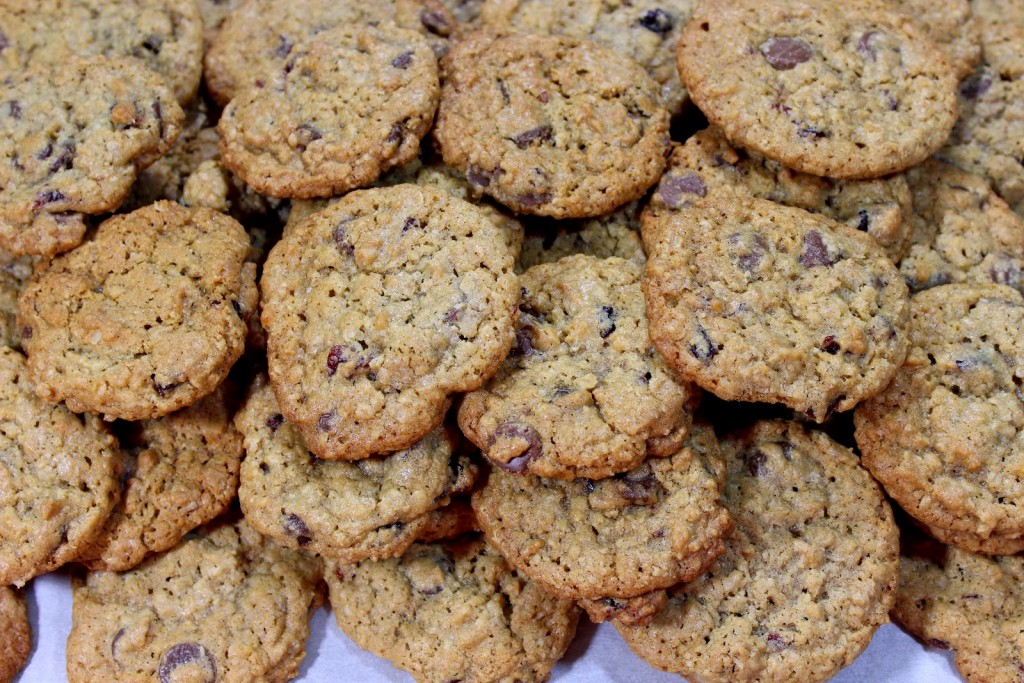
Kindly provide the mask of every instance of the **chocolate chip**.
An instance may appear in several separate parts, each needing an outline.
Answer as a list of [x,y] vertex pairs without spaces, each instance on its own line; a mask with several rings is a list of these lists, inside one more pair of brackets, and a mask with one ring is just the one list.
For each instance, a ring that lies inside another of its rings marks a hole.
[[21,119],[23,114],[23,110],[19,102],[15,100],[10,100],[8,103],[8,112],[11,117],[15,119]]
[[283,415],[278,413],[273,415],[266,420],[266,426],[274,432],[282,425],[284,420]]
[[557,399],[568,395],[574,392],[572,389],[567,387],[557,387],[552,394],[552,398]]
[[304,151],[312,141],[321,140],[323,136],[321,131],[313,125],[308,123],[303,123],[296,127],[295,132],[296,142],[296,146],[300,151]]
[[404,70],[410,66],[413,60],[413,55],[412,51],[407,51],[402,53],[392,60],[391,64],[395,68]]
[[279,41],[278,45],[274,51],[273,55],[275,58],[282,59],[288,56],[294,47],[294,42],[290,40],[284,35],[279,35]]
[[797,131],[798,136],[805,139],[813,139],[815,140],[829,137],[829,132],[808,124],[804,124],[799,127]]
[[472,184],[481,187],[488,187],[495,176],[501,173],[501,169],[496,169],[489,171],[478,166],[471,164],[467,170],[467,179]]
[[57,190],[46,190],[37,194],[33,202],[33,209],[35,210],[40,208],[45,205],[63,201],[67,199],[64,194]]
[[353,220],[353,218],[346,218],[332,229],[332,238],[341,253],[346,256],[352,256],[354,253],[354,247],[347,239],[347,232],[344,226]]
[[519,149],[524,150],[536,142],[546,142],[550,141],[553,132],[551,126],[547,125],[542,125],[523,132],[510,138],[516,145]]
[[589,494],[593,493],[596,489],[596,485],[594,481],[590,479],[585,478],[580,480],[582,484],[585,493]]
[[727,238],[730,245],[737,248],[736,260],[739,267],[746,272],[752,274],[758,267],[767,253],[769,246],[765,238],[761,233],[734,233]]
[[830,335],[825,337],[821,347],[824,351],[832,355],[836,355],[840,349],[840,344],[836,341],[834,336]]
[[39,151],[36,155],[36,159],[40,160],[44,160],[48,158],[52,155],[53,151],[53,144],[50,142],[48,142],[43,149]]
[[58,155],[51,163],[48,169],[49,173],[53,174],[63,170],[69,170],[73,168],[73,162],[75,154],[77,150],[76,143],[70,140],[66,140],[60,144]]
[[873,61],[877,58],[877,51],[871,43],[872,38],[876,35],[878,35],[878,32],[871,30],[862,34],[857,43],[856,49],[866,60]]
[[419,230],[423,228],[423,224],[419,219],[412,217],[408,217],[404,222],[402,227],[401,232],[404,233],[410,230]]
[[959,87],[959,95],[968,100],[973,100],[985,94],[992,84],[992,78],[990,74],[986,72],[976,72],[962,80]]
[[386,143],[392,144],[396,144],[401,142],[404,136],[405,128],[403,124],[400,122],[394,124],[385,140]]
[[531,334],[534,328],[528,324],[522,324],[516,329],[515,338],[515,345],[510,352],[510,355],[526,357],[532,355],[534,351]]
[[642,15],[638,22],[643,28],[658,34],[665,34],[672,30],[675,22],[671,14],[659,8],[649,10]]
[[143,48],[154,54],[159,54],[161,50],[164,41],[162,37],[157,35],[149,35],[144,40],[142,44]]
[[635,505],[644,505],[649,506],[656,505],[659,500],[659,493],[664,491],[663,487],[648,467],[642,467],[635,471],[625,474],[621,480],[619,492],[624,499]]
[[527,193],[518,195],[517,200],[522,206],[531,207],[542,205],[550,202],[552,197],[550,193]]
[[824,241],[820,232],[816,230],[810,230],[805,235],[803,241],[803,251],[800,257],[800,263],[807,269],[818,266],[832,267],[839,259],[833,258],[830,254],[827,246]]
[[451,33],[452,29],[447,19],[441,12],[433,11],[425,11],[420,14],[420,19],[423,26],[432,33],[443,36],[447,36]]
[[324,413],[319,416],[317,423],[318,430],[325,432],[332,430],[335,417],[335,412],[330,412],[328,413]]
[[995,283],[1009,286],[1020,289],[1022,280],[1022,271],[1020,263],[1008,254],[1004,252],[1000,252],[994,256],[993,262],[990,266],[988,272],[991,280]]
[[300,547],[306,547],[312,540],[311,532],[302,518],[293,513],[289,513],[285,517],[283,524],[285,532],[290,536],[295,537]]
[[615,332],[616,326],[614,321],[618,315],[612,306],[605,305],[601,307],[601,312],[600,316],[602,320],[599,334],[603,340]]
[[684,195],[694,195],[698,197],[705,197],[707,193],[707,187],[700,175],[691,171],[681,176],[666,174],[658,185],[658,195],[665,204],[672,208],[677,208],[684,203]]
[[759,50],[767,62],[774,68],[778,70],[789,70],[801,63],[808,61],[814,55],[810,45],[801,39],[789,37],[773,37],[761,44]]
[[767,455],[762,451],[758,449],[754,449],[746,454],[744,459],[748,470],[753,477],[760,477],[767,473],[766,463],[767,461]]
[[944,650],[949,650],[951,645],[947,642],[936,638],[931,638],[926,641],[929,646],[939,649]]
[[706,363],[710,362],[712,358],[719,353],[719,349],[710,337],[706,329],[701,326],[699,329],[700,338],[688,347],[693,356]]
[[542,456],[542,445],[540,436],[536,429],[531,426],[513,422],[503,422],[496,429],[491,441],[492,446],[498,439],[507,440],[524,440],[526,444],[525,448],[517,455],[507,462],[494,462],[499,468],[513,473],[522,473],[526,471],[529,463]]
[[861,231],[867,231],[870,226],[870,217],[868,211],[864,209],[860,209],[858,212],[858,219],[857,229]]
[[[204,683],[213,683],[217,678],[217,670],[215,658],[203,645],[193,642],[186,642],[174,645],[166,651],[161,658],[158,671],[160,683],[172,683],[172,674],[177,668],[191,664],[197,664],[205,673]],[[196,677],[189,680],[200,681]]]
[[182,383],[175,383],[161,384],[154,380],[154,387],[158,395],[162,398],[166,397],[178,387]]

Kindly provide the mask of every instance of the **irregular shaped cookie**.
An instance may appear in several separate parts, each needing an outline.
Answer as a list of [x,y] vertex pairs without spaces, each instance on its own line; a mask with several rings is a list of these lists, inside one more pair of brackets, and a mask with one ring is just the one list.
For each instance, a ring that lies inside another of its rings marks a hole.
[[660,177],[668,150],[668,112],[661,107],[656,84],[638,65],[604,47],[588,41],[561,36],[503,35],[481,31],[462,38],[441,61],[445,80],[434,134],[446,163],[463,172],[478,191],[486,193],[517,212],[563,218],[599,216],[640,197]]
[[0,249],[0,345],[16,348],[20,347],[22,332],[17,323],[18,298],[31,276],[36,259],[29,256],[15,257]]
[[939,156],[987,180],[1001,197],[1020,215],[1024,218],[1024,169],[1019,160],[1024,158],[1024,48],[1024,28],[1009,21],[982,24],[983,60],[974,73],[961,81],[959,88],[959,120]]
[[412,447],[383,458],[368,458],[353,463],[321,461],[308,451],[297,429],[284,419],[268,382],[261,376],[256,379],[247,400],[235,421],[245,437],[246,457],[242,470],[239,497],[245,516],[258,530],[272,536],[284,545],[349,563],[402,555],[428,523],[427,514],[447,504],[451,496],[469,490],[476,478],[477,467],[470,459],[455,452],[455,437],[440,426]]
[[711,126],[688,138],[684,144],[675,146],[667,168],[644,211],[657,216],[688,206],[702,198],[735,195],[760,198],[818,213],[866,232],[874,238],[894,262],[898,262],[907,248],[911,231],[910,217],[913,211],[911,194],[904,175],[900,174],[872,180],[846,180],[830,179],[796,172],[760,154],[732,146],[718,128]]
[[894,602],[899,574],[899,533],[884,495],[853,454],[820,432],[810,431],[794,422],[766,421],[724,438],[721,443],[729,474],[723,500],[737,521],[726,552],[708,574],[670,590],[668,604],[647,627],[616,626],[634,652],[657,668],[709,683],[738,683],[746,681],[825,681],[861,654]]
[[0,176],[0,247],[16,255],[27,254],[52,255],[72,248],[80,243],[86,230],[85,215],[113,211],[126,196],[139,171],[157,160],[175,141],[183,121],[183,113],[160,78],[133,60],[109,60],[102,58],[72,58],[58,68],[35,67],[9,75],[5,83],[5,105],[0,108],[0,158],[5,159]]
[[660,86],[662,99],[667,109],[673,114],[679,114],[689,99],[680,81],[674,58],[675,45],[696,4],[695,0],[644,0],[625,2],[618,0],[591,0],[567,3],[556,0],[487,0],[480,12],[483,24],[495,30],[511,30],[532,34],[559,34],[592,41],[607,47],[643,66]]
[[168,552],[150,559],[127,573],[95,572],[73,579],[72,629],[67,642],[67,675],[72,683],[113,680],[129,683],[148,681],[263,681],[277,683],[293,679],[305,654],[310,615],[320,604],[321,561],[281,547],[259,535],[244,520],[234,524],[222,522],[190,535]]
[[234,220],[210,209],[188,208],[165,201],[105,221],[88,243],[38,269],[20,299],[20,320],[32,378],[38,395],[53,402],[64,401],[75,412],[91,411],[126,420],[141,420],[162,416],[188,405],[214,390],[243,351],[245,331],[241,305],[245,278],[253,278],[253,269],[243,267],[250,247],[246,231]]
[[691,423],[691,403],[696,398],[692,387],[679,380],[649,340],[644,301],[640,286],[642,269],[619,258],[601,260],[581,254],[532,268],[521,276],[523,291],[516,345],[495,377],[481,389],[465,396],[457,416],[463,432],[493,464],[508,471],[569,480],[583,477],[598,479],[636,468],[649,454],[670,455],[680,446],[660,448],[656,440],[673,435],[685,440]]
[[907,16],[921,27],[927,36],[942,50],[958,80],[968,76],[981,59],[981,23],[972,16],[971,1],[965,0],[885,0],[890,8]]
[[0,491],[0,585],[22,585],[32,577],[50,571],[75,558],[83,548],[97,536],[118,499],[119,453],[115,442],[95,417],[74,415],[64,406],[48,404],[36,397],[26,371],[24,356],[13,350],[0,346]]
[[195,99],[201,76],[203,49],[203,22],[195,0],[6,0],[0,10],[0,29],[5,37],[1,68],[13,74],[30,66],[47,65],[58,71],[67,66],[68,61],[76,57],[134,58],[161,77],[172,89],[177,100],[183,105]]
[[600,258],[619,257],[641,266],[645,265],[646,258],[639,230],[641,202],[632,202],[608,215],[590,219],[561,221],[536,219],[529,223],[529,231],[524,240],[522,251],[517,261],[517,266],[521,272],[542,263],[553,263],[566,256],[580,253]]
[[980,539],[1024,535],[1024,484],[1018,474],[1024,467],[1021,433],[1024,429],[1024,397],[1021,386],[1024,375],[1024,299],[1018,291],[1005,286],[964,284],[934,287],[911,298],[910,353],[892,383],[879,395],[859,406],[855,414],[856,438],[865,465],[908,514],[931,527],[972,534]]
[[29,657],[32,646],[32,637],[25,597],[23,593],[9,586],[0,587],[0,633],[4,633],[4,639],[0,647],[0,683],[11,683],[24,667]]
[[529,683],[546,681],[555,662],[565,653],[575,633],[579,610],[571,601],[550,596],[507,564],[483,539],[473,537],[445,542],[413,545],[402,558],[349,565],[327,562],[325,576],[337,625],[361,647],[392,662],[397,667],[411,673],[417,681],[519,681]]
[[676,57],[682,78],[697,106],[733,141],[805,173],[840,178],[871,178],[902,170],[924,160],[944,143],[956,119],[955,78],[946,58],[911,20],[872,0],[822,4],[805,0],[777,3],[760,0],[707,0],[699,6],[680,38]]
[[780,402],[819,422],[881,391],[899,368],[906,354],[907,289],[894,265],[869,236],[814,214],[762,200],[738,197],[707,198],[684,210],[644,221],[644,238],[649,254],[644,286],[651,322],[651,340],[681,375],[726,400]]
[[257,190],[275,197],[327,197],[370,184],[384,171],[406,163],[417,156],[420,141],[432,124],[440,93],[436,60],[426,40],[419,33],[395,27],[346,24],[324,31],[295,46],[283,67],[266,73],[264,85],[240,89],[219,119],[220,149],[224,165]]
[[242,456],[242,437],[232,426],[224,387],[182,410],[159,419],[118,425],[123,452],[121,500],[107,521],[102,533],[75,559],[93,570],[122,571],[133,568],[147,556],[172,548],[186,533],[223,513],[235,496],[238,486],[238,471]]
[[268,333],[269,373],[284,416],[298,426],[308,447],[322,459],[352,459],[408,448],[440,424],[452,393],[477,389],[496,371],[514,342],[519,290],[512,259],[498,229],[478,208],[432,186],[401,185],[351,193],[293,228],[272,250],[264,270],[262,322]]
[[607,479],[563,481],[493,470],[484,486],[473,494],[474,512],[488,540],[518,570],[552,594],[571,599],[632,598],[690,580],[707,570],[725,550],[725,541],[732,529],[732,520],[720,501],[724,478],[714,431],[708,425],[695,425],[689,439],[679,451],[665,458],[652,458],[628,472]]
[[900,565],[900,585],[892,616],[902,626],[930,646],[944,650],[954,649],[957,669],[970,683],[1016,683],[1024,670],[1024,655],[1019,636],[1024,629],[1024,557],[985,557],[925,540],[904,544]]
[[1007,285],[1024,292],[1024,219],[1016,214],[992,190],[984,179],[937,159],[932,159],[908,171],[907,177],[914,194],[915,211],[910,220],[914,228],[910,249],[899,265],[901,273],[913,292],[944,284],[969,282],[981,284],[995,283]]
[[396,24],[401,28],[420,32],[430,43],[436,55],[443,54],[447,47],[447,38],[458,24],[438,0],[383,0],[372,2],[357,0],[249,0],[227,17],[205,57],[205,81],[210,94],[217,103],[224,106],[242,90],[251,86],[264,87],[268,75],[282,68],[293,56],[293,48],[317,34],[343,24],[376,25]]

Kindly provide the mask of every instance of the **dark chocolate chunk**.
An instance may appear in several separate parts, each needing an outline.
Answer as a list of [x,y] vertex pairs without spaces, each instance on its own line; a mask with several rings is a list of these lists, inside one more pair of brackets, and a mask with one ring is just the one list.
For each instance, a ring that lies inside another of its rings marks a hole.
[[814,55],[810,45],[799,38],[785,37],[773,37],[761,44],[759,50],[767,62],[774,68],[778,70],[789,70],[804,62],[808,61]]
[[665,34],[672,30],[675,22],[671,14],[660,8],[656,8],[645,12],[641,17],[638,22],[643,28],[658,34]]
[[691,171],[681,176],[666,174],[658,185],[658,195],[665,204],[672,208],[677,208],[685,203],[685,195],[693,195],[697,197],[705,197],[707,193],[707,187],[700,175]]
[[60,144],[58,155],[51,163],[48,169],[50,174],[65,170],[69,170],[73,168],[73,162],[75,154],[77,150],[76,143],[70,140],[66,140]]
[[312,540],[312,536],[308,527],[302,518],[292,512],[285,516],[283,524],[285,532],[289,535],[295,537],[300,547],[306,547]]
[[689,348],[692,355],[706,363],[719,353],[719,349],[710,337],[706,329],[701,326],[699,330],[700,338],[695,343],[691,344]]
[[445,16],[441,12],[433,11],[423,11],[420,15],[420,19],[423,26],[432,33],[442,36],[448,36],[452,31],[452,27]]
[[182,383],[175,383],[161,384],[154,380],[154,387],[158,395],[162,398],[166,397],[178,387]]
[[753,477],[762,477],[767,471],[766,465],[767,459],[767,455],[759,449],[755,449],[746,453],[745,457],[745,461],[748,470]]
[[840,349],[840,344],[836,341],[834,336],[830,335],[825,337],[821,347],[824,351],[832,355],[836,355]]
[[332,231],[332,238],[341,253],[347,256],[352,256],[354,253],[354,247],[347,239],[347,232],[344,226],[355,219],[349,218],[344,220],[334,227]]
[[163,38],[158,35],[149,35],[143,40],[142,46],[144,49],[154,54],[159,54],[163,44]]
[[193,642],[187,642],[174,645],[166,651],[161,658],[158,670],[160,683],[172,683],[172,676],[175,669],[191,664],[196,664],[202,669],[205,675],[205,683],[214,683],[217,678],[217,671],[216,662],[210,651],[200,644]]
[[273,432],[277,430],[283,423],[284,419],[282,415],[278,413],[269,417],[266,421],[266,426]]
[[494,462],[497,466],[504,470],[514,473],[522,473],[526,471],[529,463],[542,455],[542,445],[540,436],[536,429],[531,426],[513,422],[503,422],[497,428],[492,439],[492,445],[499,439],[517,440],[521,439],[526,441],[526,447],[516,456],[507,462]]
[[553,132],[551,126],[547,125],[541,125],[523,132],[510,138],[516,145],[519,149],[524,150],[537,142],[546,142],[550,141]]
[[833,258],[830,254],[827,246],[824,241],[820,232],[816,230],[810,230],[805,235],[803,241],[803,251],[800,257],[800,263],[807,269],[818,266],[832,267],[839,259]]
[[404,70],[410,66],[413,60],[413,55],[412,51],[406,51],[394,58],[391,63],[393,67]]
[[402,227],[401,232],[404,233],[410,230],[419,230],[423,228],[423,224],[419,219],[412,217],[408,217],[404,222]]
[[527,193],[518,195],[517,199],[520,204],[524,206],[531,207],[542,205],[550,202],[552,197],[550,193]]
[[335,417],[335,413],[333,411],[328,413],[324,413],[319,416],[317,423],[317,428],[321,431],[326,432],[332,430]]
[[393,144],[400,143],[404,137],[405,127],[401,122],[393,124],[393,125],[385,141],[385,142]]
[[467,179],[472,184],[481,187],[488,187],[491,181],[496,175],[500,175],[502,169],[487,170],[475,165],[470,165],[467,170]]
[[23,114],[23,110],[20,103],[15,100],[11,100],[7,102],[8,106],[8,113],[12,118],[17,119],[21,119]]
[[296,146],[300,151],[304,151],[312,141],[321,140],[323,136],[321,131],[313,125],[308,123],[303,123],[296,127],[295,133],[296,139]]
[[870,226],[870,217],[868,211],[864,209],[860,209],[858,212],[858,219],[857,229],[861,231],[867,231]]
[[601,317],[601,326],[598,334],[604,339],[611,335],[615,331],[616,327],[614,320],[617,318],[617,314],[613,307],[606,305],[601,307],[600,319]]
[[741,269],[748,273],[753,273],[758,267],[767,253],[769,246],[764,236],[759,233],[734,233],[727,238],[730,245],[737,248],[736,259],[737,263]]
[[968,76],[960,82],[959,93],[961,97],[969,100],[973,100],[985,94],[992,84],[992,75],[986,72],[977,72]]

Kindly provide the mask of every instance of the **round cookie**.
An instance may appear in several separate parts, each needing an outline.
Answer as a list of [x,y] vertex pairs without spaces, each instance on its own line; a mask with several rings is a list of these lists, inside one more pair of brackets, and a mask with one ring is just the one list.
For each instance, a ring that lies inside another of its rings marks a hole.
[[190,406],[162,418],[138,423],[117,424],[123,453],[121,500],[107,521],[102,532],[76,559],[92,570],[123,571],[137,566],[145,557],[172,548],[186,533],[223,513],[235,496],[238,486],[238,469],[243,455],[241,435],[234,429],[226,402],[226,391],[223,387]]
[[944,148],[940,151],[939,156],[987,180],[1001,197],[1020,215],[1024,218],[1024,169],[1019,160],[1024,158],[1024,28],[1004,20],[997,23],[983,23],[982,32],[983,60],[974,73],[961,81],[958,92],[959,118]]
[[899,264],[901,274],[912,292],[952,283],[1004,284],[1024,292],[1024,219],[1012,211],[1005,202],[996,195],[984,179],[937,159],[932,159],[906,172],[913,193],[915,210],[911,217],[913,228],[910,250]]
[[691,207],[643,222],[644,238],[649,254],[644,289],[651,321],[651,340],[682,376],[724,399],[782,403],[820,422],[881,391],[900,367],[906,353],[907,289],[896,268],[870,236],[820,216],[760,199],[725,197],[703,199]]
[[296,226],[271,251],[262,278],[262,322],[267,331],[269,374],[284,417],[297,425],[308,447],[321,458],[353,460],[410,447],[441,423],[452,393],[472,390],[482,385],[497,369],[514,343],[519,287],[511,257],[498,229],[481,210],[433,186],[402,185],[354,192]]
[[687,139],[684,144],[675,146],[667,168],[644,211],[657,216],[686,207],[704,197],[739,196],[756,197],[818,213],[867,233],[874,238],[894,262],[898,262],[907,248],[911,230],[910,217],[913,211],[911,194],[903,173],[872,180],[852,180],[830,179],[796,172],[760,154],[732,146],[718,128],[710,126]]
[[401,555],[430,522],[426,515],[448,503],[452,495],[468,491],[477,477],[477,465],[455,451],[456,439],[441,426],[408,449],[380,458],[369,458],[353,462],[332,462],[318,459],[308,451],[297,428],[285,421],[269,384],[263,376],[257,378],[235,422],[245,438],[246,456],[242,469],[239,496],[243,512],[252,525],[284,545],[348,563]]
[[632,598],[690,580],[706,571],[725,550],[725,541],[732,530],[732,520],[720,501],[724,480],[715,432],[708,425],[694,425],[689,440],[679,451],[665,458],[652,458],[628,472],[608,478],[564,481],[492,470],[485,485],[473,494],[474,512],[488,540],[519,571],[555,596],[573,599]]
[[0,450],[2,465],[0,471],[0,585],[22,585],[32,577],[52,570],[76,558],[80,551],[99,534],[118,498],[119,455],[116,443],[93,416],[76,416],[63,406],[45,403],[34,395],[26,370],[24,358],[16,351],[0,346]]
[[395,24],[404,29],[417,31],[426,38],[437,55],[443,54],[447,47],[447,38],[458,24],[439,0],[378,0],[374,2],[359,0],[248,0],[226,18],[204,59],[206,85],[211,96],[219,105],[224,106],[247,87],[265,85],[267,76],[284,67],[293,55],[295,47],[316,35],[342,24],[381,25]]
[[246,327],[242,317],[244,283],[255,271],[243,267],[249,250],[249,237],[236,221],[218,212],[163,202],[106,220],[86,244],[38,269],[19,300],[24,349],[29,353],[29,369],[39,395],[53,402],[64,401],[73,412],[89,411],[127,420],[143,420],[161,416],[191,404],[216,388],[243,351]]
[[711,122],[720,127],[729,140],[770,157],[800,172],[839,178],[870,178],[905,169],[927,158],[944,143],[956,119],[955,78],[946,58],[908,17],[889,11],[876,0],[857,0],[826,4],[805,0],[778,3],[761,0],[707,0],[700,4],[679,40],[677,58],[681,76],[692,97]]
[[909,331],[911,347],[905,363],[885,391],[856,408],[855,435],[864,463],[905,511],[929,527],[969,533],[980,539],[1024,535],[1024,484],[1018,474],[1024,467],[1024,452],[1019,435],[1024,426],[1024,398],[1021,387],[1024,358],[1024,299],[1018,291],[1002,285],[961,284],[935,287],[912,297]]
[[536,219],[528,223],[529,230],[524,239],[521,253],[517,261],[517,268],[521,272],[543,263],[553,263],[566,256],[581,253],[601,259],[613,257],[619,257],[643,267],[646,259],[640,234],[640,202],[631,202],[608,215],[589,219],[560,221]]
[[510,30],[531,34],[557,34],[590,40],[609,48],[643,66],[660,86],[662,99],[667,109],[673,114],[679,114],[688,100],[687,94],[679,79],[674,56],[676,43],[696,4],[696,0],[644,0],[625,2],[618,0],[590,0],[571,2],[556,0],[487,0],[480,11],[483,25],[496,30]]
[[195,98],[201,78],[203,49],[203,22],[195,0],[5,0],[0,11],[0,24],[5,40],[0,69],[15,73],[30,66],[47,65],[58,71],[73,57],[133,58],[158,75],[171,87],[177,99],[183,106]]
[[680,381],[649,340],[644,302],[640,284],[642,269],[619,258],[601,260],[577,254],[551,264],[536,265],[521,276],[523,292],[515,347],[496,375],[484,387],[465,396],[458,412],[459,424],[465,434],[493,464],[508,471],[569,480],[584,477],[596,479],[637,468],[649,454],[669,455],[679,448],[658,442],[665,437],[686,438],[691,422],[691,406],[696,394],[691,386]]
[[9,586],[0,587],[0,633],[4,633],[4,639],[0,647],[0,683],[12,683],[25,665],[32,649],[32,637],[25,597],[23,593]]
[[0,345],[16,348],[20,347],[22,332],[17,323],[18,298],[31,276],[36,259],[29,256],[15,257],[0,249]]
[[282,683],[297,676],[310,630],[310,615],[320,604],[321,561],[282,548],[259,535],[244,520],[234,524],[221,523],[190,535],[168,552],[151,558],[127,573],[95,572],[73,579],[72,629],[67,642],[67,672],[70,683],[115,680],[125,683],[164,681],[260,681]]
[[969,683],[1018,683],[1024,670],[1024,651],[1019,636],[1024,629],[1024,557],[986,557],[928,541],[919,541],[905,544],[900,562],[900,585],[892,618],[927,645],[944,650],[954,650],[957,669]]
[[927,36],[939,47],[947,59],[957,80],[968,76],[981,59],[981,47],[980,22],[972,16],[971,2],[967,0],[885,0],[890,8],[908,17],[922,28]]
[[518,212],[561,218],[601,216],[628,202],[640,198],[662,173],[668,152],[669,114],[661,105],[657,85],[637,64],[596,43],[562,36],[504,35],[481,31],[462,38],[442,60],[444,82],[434,134],[446,163],[465,173],[473,187]]
[[0,194],[0,247],[16,255],[33,254],[51,256],[79,245],[86,230],[85,214],[100,214],[114,210],[127,195],[139,170],[153,163],[173,144],[183,123],[183,112],[160,78],[133,60],[110,60],[102,58],[72,58],[51,72],[42,65],[8,75],[4,89],[5,104],[0,109]]
[[420,140],[431,127],[440,93],[436,60],[426,40],[417,32],[394,27],[347,24],[324,31],[295,46],[283,67],[265,73],[265,85],[242,88],[227,106],[218,123],[222,163],[258,191],[275,197],[327,197],[370,184],[383,172],[416,158]]
[[898,582],[898,530],[880,488],[858,463],[855,455],[820,432],[809,431],[795,422],[767,421],[723,438],[721,445],[729,474],[723,500],[735,518],[736,528],[725,553],[708,574],[670,590],[668,604],[647,627],[616,626],[633,651],[655,667],[707,683],[739,683],[749,681],[825,681],[861,653],[893,604]]
[[551,597],[505,562],[502,557],[481,538],[467,537],[456,540],[412,546],[402,558],[345,565],[327,561],[325,573],[337,626],[361,647],[388,660],[420,681],[514,681],[536,683],[547,680],[554,663],[565,653],[575,633],[579,610],[572,601]]

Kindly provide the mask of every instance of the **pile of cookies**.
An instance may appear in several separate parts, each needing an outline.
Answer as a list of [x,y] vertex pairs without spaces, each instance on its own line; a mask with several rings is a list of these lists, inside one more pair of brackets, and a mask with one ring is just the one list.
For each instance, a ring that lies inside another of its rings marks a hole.
[[66,665],[69,681],[287,681],[299,674],[312,613],[328,598],[338,626],[358,644],[424,681],[544,681],[571,644],[581,614],[612,623],[632,650],[653,666],[696,681],[824,681],[855,659],[890,615],[930,646],[953,650],[968,681],[1019,681],[1024,523],[1024,39],[1024,8],[1015,0],[654,0],[571,2],[552,0],[8,0],[0,5],[2,183],[0,187],[0,583],[10,638],[0,649],[0,681],[16,676],[31,648],[21,587],[36,576],[69,564],[74,598]]

